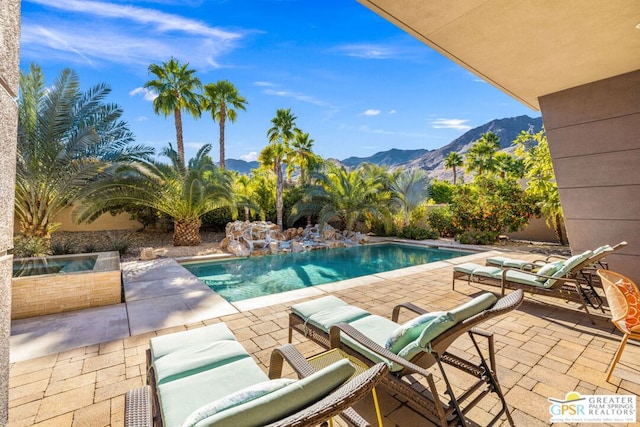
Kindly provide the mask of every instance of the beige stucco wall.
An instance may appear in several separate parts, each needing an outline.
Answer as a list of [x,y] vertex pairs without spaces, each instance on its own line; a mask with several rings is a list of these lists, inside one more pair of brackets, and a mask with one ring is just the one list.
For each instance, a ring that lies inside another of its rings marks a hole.
[[68,208],[56,217],[55,221],[62,224],[58,231],[96,231],[119,230],[138,230],[142,228],[142,224],[136,221],[130,219],[130,215],[126,213],[119,214],[114,216],[108,213],[101,216],[91,223],[76,224],[72,221],[71,216],[72,208]]
[[16,99],[18,91],[19,73],[20,4],[20,0],[1,0],[0,5],[0,201],[0,270],[0,425],[7,425],[8,421],[9,346],[10,324],[12,256],[7,254],[8,250],[12,248],[15,169],[16,160],[15,156],[17,129],[17,106]]
[[626,239],[630,245],[608,257],[611,268],[640,282],[640,70],[633,72],[541,97],[540,102],[566,222],[567,231],[573,253],[605,244],[614,244]]

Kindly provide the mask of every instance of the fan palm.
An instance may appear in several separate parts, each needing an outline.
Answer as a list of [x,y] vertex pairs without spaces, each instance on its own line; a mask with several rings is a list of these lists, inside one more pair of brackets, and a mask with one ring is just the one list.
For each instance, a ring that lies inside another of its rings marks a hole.
[[309,188],[305,198],[294,205],[292,212],[292,220],[294,221],[306,215],[317,215],[320,225],[335,219],[339,220],[343,229],[347,231],[352,231],[357,220],[366,214],[370,214],[381,217],[387,216],[384,206],[379,203],[379,193],[385,190],[382,182],[378,179],[366,177],[359,168],[350,172],[344,166],[331,163],[327,163],[323,171],[313,173],[313,183]]
[[444,161],[444,165],[446,169],[452,169],[453,173],[453,185],[456,185],[457,181],[457,168],[463,166],[463,158],[458,152],[452,151],[447,156]]
[[[297,166],[300,171],[300,183],[303,185],[307,184],[309,172],[318,167],[321,163],[322,159],[312,151],[314,140],[310,138],[309,133],[297,132],[294,139],[291,144],[292,152],[292,165]],[[293,167],[288,170],[292,171]]]
[[81,199],[81,189],[111,175],[116,166],[124,162],[145,159],[154,152],[151,148],[132,144],[134,139],[126,122],[119,120],[123,112],[118,105],[105,103],[105,99],[111,89],[105,84],[96,85],[81,93],[79,78],[71,69],[64,69],[52,86],[45,86],[42,69],[33,63],[28,73],[20,76],[20,89],[17,150],[15,213],[23,234],[28,237],[41,237],[47,239],[59,225],[54,219],[60,212]]
[[182,119],[182,110],[186,111],[194,117],[200,117],[201,113],[200,107],[201,103],[201,96],[196,92],[201,86],[201,82],[195,75],[195,70],[187,68],[189,64],[180,64],[174,57],[161,64],[151,64],[147,70],[157,77],[145,83],[144,87],[153,89],[158,95],[153,102],[154,113],[166,116],[173,114],[175,123],[177,151],[181,164],[185,165]]
[[186,168],[182,165],[178,154],[171,145],[162,152],[169,160],[169,165],[155,160],[150,160],[140,164],[122,168],[113,179],[93,188],[89,191],[85,200],[73,213],[74,219],[91,221],[103,213],[115,209],[122,208],[125,204],[150,207],[173,218],[174,222],[173,245],[178,246],[197,246],[201,241],[199,232],[202,216],[210,211],[226,206],[235,206],[230,175],[215,167],[210,156],[211,145],[207,144],[198,151],[195,157],[190,160]]
[[466,170],[469,172],[476,172],[477,176],[481,176],[486,172],[493,172],[496,168],[495,155],[499,147],[499,138],[491,132],[489,132],[482,135],[480,139],[473,144],[468,151],[466,157]]
[[410,221],[411,212],[415,209],[422,203],[429,198],[429,187],[428,189],[429,180],[424,170],[419,169],[415,169],[410,171],[406,171],[396,176],[394,180],[391,182],[390,189],[392,193],[391,204],[399,208],[403,216],[403,226],[409,225]]
[[291,142],[296,134],[301,131],[295,125],[296,116],[292,113],[290,109],[277,109],[275,117],[271,119],[272,126],[267,133],[269,144],[262,151],[259,157],[259,161],[262,167],[272,169],[276,175],[276,209],[277,225],[283,230],[283,206],[284,178],[283,163],[289,162],[288,157],[291,153]]
[[223,171],[225,168],[225,125],[227,118],[231,123],[235,122],[237,115],[237,110],[246,110],[247,100],[239,94],[237,88],[230,82],[226,80],[221,80],[214,84],[208,84],[204,86],[203,109],[211,112],[213,121],[219,123],[219,136],[220,158],[219,166]]

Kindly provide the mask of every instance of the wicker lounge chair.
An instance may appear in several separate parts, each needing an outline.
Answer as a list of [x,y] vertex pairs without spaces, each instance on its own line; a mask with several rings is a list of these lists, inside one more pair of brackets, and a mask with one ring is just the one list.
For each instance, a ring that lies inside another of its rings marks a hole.
[[[265,374],[246,351],[236,340],[224,322],[200,328],[152,338],[147,354],[149,366],[148,386],[127,392],[125,399],[125,426],[229,426],[306,426],[317,425],[336,415],[342,415],[351,424],[365,426],[371,425],[349,407],[365,396],[388,371],[387,365],[378,364],[351,379],[355,370],[346,358],[316,372],[290,343],[273,351],[283,356],[272,360],[280,361],[280,366],[271,366],[269,377]],[[274,379],[282,371],[282,359],[289,361],[301,375],[299,379]]]
[[[496,367],[493,334],[477,329],[479,324],[517,308],[523,300],[523,291],[518,291],[500,299],[488,292],[463,305],[448,312],[429,313],[410,303],[400,304],[394,308],[391,320],[370,313],[332,296],[321,298],[292,306],[289,318],[289,342],[294,330],[304,335],[325,348],[339,348],[369,365],[382,361],[390,365],[390,373],[383,378],[382,384],[403,396],[434,423],[440,426],[466,425],[465,416],[486,394],[495,393],[501,402],[501,408],[488,425],[492,425],[505,415],[510,425],[514,425],[496,376]],[[471,339],[476,356],[474,362],[450,353],[448,349],[455,340],[466,333]],[[473,384],[457,395],[444,369],[444,365],[455,368],[475,378]],[[430,367],[436,367],[444,383],[446,399],[438,391]],[[397,322],[403,308],[419,316],[402,325]],[[487,358],[476,341],[477,337],[487,338]]]
[[577,277],[580,271],[587,265],[592,255],[592,251],[586,251],[581,254],[573,256],[560,264],[554,266],[549,263],[549,270],[541,268],[535,273],[515,268],[503,268],[481,265],[473,263],[466,263],[454,266],[452,284],[452,289],[455,289],[455,281],[462,279],[467,281],[501,287],[501,295],[505,295],[505,289],[522,289],[531,294],[545,295],[579,303],[589,317],[591,324],[595,323],[590,314],[587,301],[580,282]]
[[624,349],[629,338],[640,340],[640,293],[635,283],[626,277],[620,274],[611,271],[598,269],[596,273],[600,276],[612,316],[612,322],[623,335],[620,345],[608,370],[606,381],[610,380],[614,369],[621,357]]

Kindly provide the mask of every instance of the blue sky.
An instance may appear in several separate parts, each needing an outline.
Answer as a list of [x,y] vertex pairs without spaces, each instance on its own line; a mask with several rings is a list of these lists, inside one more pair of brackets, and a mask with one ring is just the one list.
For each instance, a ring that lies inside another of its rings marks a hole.
[[[149,64],[166,61],[172,56],[194,68],[203,84],[225,79],[232,82],[249,103],[245,112],[239,112],[237,120],[226,128],[226,157],[254,160],[267,142],[266,134],[277,108],[290,108],[297,117],[297,125],[314,139],[314,151],[323,156],[341,159],[352,156],[365,157],[391,148],[410,149],[433,149],[443,146],[470,129],[493,119],[521,115],[539,116],[538,112],[528,108],[439,54],[353,0],[328,0],[321,2],[302,0],[22,0],[21,68],[25,71],[32,61],[43,67],[47,81],[52,81],[64,67],[70,67],[78,73],[85,88],[100,82],[107,82],[114,89],[108,101],[120,104],[138,142],[161,148],[175,140],[173,117],[155,116],[152,107],[152,96],[141,88],[151,77],[147,71]],[[184,138],[188,158],[205,143],[214,143],[213,158],[217,161],[218,126],[208,115],[196,120],[184,118]]]

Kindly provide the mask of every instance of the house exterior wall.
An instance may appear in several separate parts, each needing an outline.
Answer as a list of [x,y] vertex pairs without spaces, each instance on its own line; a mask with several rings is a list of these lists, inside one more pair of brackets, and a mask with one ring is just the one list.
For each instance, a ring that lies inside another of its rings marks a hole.
[[640,70],[544,96],[539,99],[565,217],[568,236],[574,253],[606,244],[615,244],[624,240],[630,244],[608,258],[611,268],[640,283],[640,101]]
[[8,425],[9,344],[10,326],[12,258],[8,251],[13,248],[13,219],[17,126],[17,104],[16,99],[18,91],[19,73],[20,4],[20,0],[3,0],[0,4],[0,188],[0,253],[0,425]]

